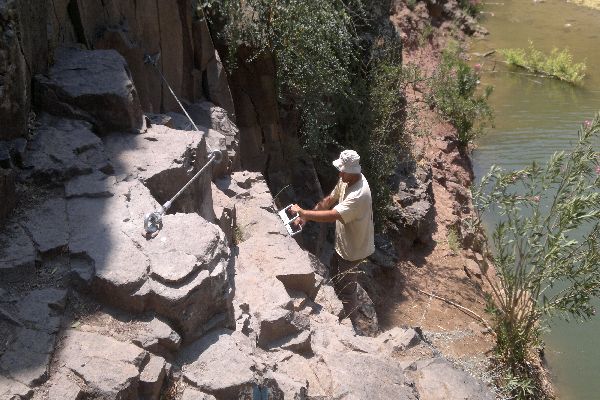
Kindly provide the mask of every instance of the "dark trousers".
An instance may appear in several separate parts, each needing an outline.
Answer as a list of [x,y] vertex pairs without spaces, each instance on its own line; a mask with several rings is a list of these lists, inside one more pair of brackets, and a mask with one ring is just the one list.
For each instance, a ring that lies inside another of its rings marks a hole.
[[358,275],[360,272],[358,266],[363,260],[352,261],[344,260],[335,250],[330,261],[330,280],[337,294],[344,305],[345,312],[346,316],[352,316],[357,306],[357,285]]

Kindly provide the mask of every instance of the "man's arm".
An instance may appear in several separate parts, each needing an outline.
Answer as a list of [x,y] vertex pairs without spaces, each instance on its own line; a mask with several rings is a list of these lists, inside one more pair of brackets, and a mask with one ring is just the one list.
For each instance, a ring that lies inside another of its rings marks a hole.
[[294,213],[298,213],[301,219],[305,221],[326,222],[334,222],[338,220],[343,221],[340,214],[335,210],[305,210],[301,208],[295,203],[290,210]]
[[317,203],[313,209],[314,210],[316,211],[321,210],[328,210],[332,208],[336,201],[332,196],[327,196]]

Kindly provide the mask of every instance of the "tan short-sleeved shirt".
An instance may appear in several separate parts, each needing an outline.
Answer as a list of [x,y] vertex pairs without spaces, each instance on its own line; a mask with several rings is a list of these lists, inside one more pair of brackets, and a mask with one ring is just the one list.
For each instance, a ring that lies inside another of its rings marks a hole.
[[336,228],[335,251],[344,259],[350,261],[360,260],[367,257],[373,253],[375,249],[374,244],[374,233],[371,191],[366,179],[361,173],[361,179],[355,183],[350,187],[340,179],[330,196],[339,203],[333,208],[340,214],[343,221],[336,221]]

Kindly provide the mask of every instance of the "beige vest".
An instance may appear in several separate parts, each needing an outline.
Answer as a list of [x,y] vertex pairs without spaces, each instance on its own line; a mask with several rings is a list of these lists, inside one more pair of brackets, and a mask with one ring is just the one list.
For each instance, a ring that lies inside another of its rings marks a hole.
[[349,187],[344,183],[340,179],[330,196],[335,199],[338,203],[334,208],[341,216],[343,221],[336,221],[336,227],[335,250],[342,258],[348,261],[356,261],[366,258],[374,252],[374,230],[372,208],[372,199],[369,185],[365,177],[361,173],[361,179]]

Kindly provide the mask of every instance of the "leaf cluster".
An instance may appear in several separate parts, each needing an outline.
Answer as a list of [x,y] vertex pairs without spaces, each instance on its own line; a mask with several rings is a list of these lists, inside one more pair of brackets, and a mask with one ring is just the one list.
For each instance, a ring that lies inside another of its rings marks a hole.
[[[554,317],[588,319],[596,313],[590,302],[600,294],[600,155],[595,150],[600,134],[600,114],[594,120],[583,125],[578,132],[577,140],[571,152],[556,152],[544,167],[534,163],[522,170],[508,172],[494,166],[482,179],[482,183],[473,191],[473,199],[479,223],[487,213],[499,214],[501,219],[493,231],[492,243],[486,246],[485,253],[489,254],[499,279],[488,279],[493,291],[489,307],[495,318],[498,357],[509,366],[513,376],[527,378],[527,357],[531,349],[539,345],[542,320]],[[483,266],[482,271],[487,271],[487,266]]]
[[[299,110],[302,123],[302,131],[307,149],[316,154],[321,154],[328,136],[326,132],[331,126],[334,113],[330,98],[345,94],[350,84],[351,66],[358,61],[356,48],[358,40],[355,23],[365,12],[360,1],[316,0],[246,0],[242,2],[235,0],[205,0],[203,7],[211,11],[206,14],[221,18],[222,29],[220,34],[229,47],[228,68],[235,68],[238,62],[249,62],[263,56],[274,57],[276,72],[276,82],[280,103]],[[238,61],[239,49],[245,49],[249,57]]]
[[430,107],[434,108],[456,128],[459,142],[465,146],[474,140],[493,119],[492,111],[487,102],[493,87],[487,86],[482,94],[478,93],[479,76],[465,61],[460,58],[460,49],[456,46],[451,46],[443,52],[441,62],[431,79],[429,91],[426,96],[426,100]]
[[566,49],[561,50],[554,48],[549,55],[547,55],[536,49],[530,40],[528,49],[521,48],[511,49],[502,49],[498,51],[505,57],[508,64],[523,68],[534,73],[552,77],[571,83],[579,83],[584,79],[585,75],[586,66],[585,62],[578,63],[574,62],[571,53]]

